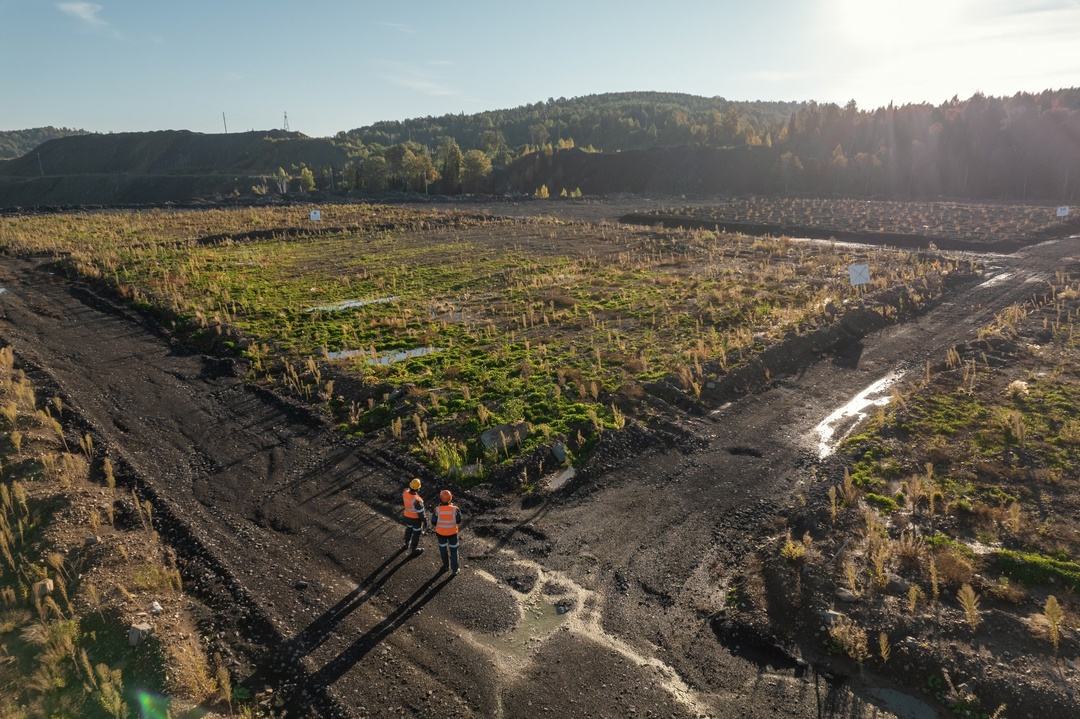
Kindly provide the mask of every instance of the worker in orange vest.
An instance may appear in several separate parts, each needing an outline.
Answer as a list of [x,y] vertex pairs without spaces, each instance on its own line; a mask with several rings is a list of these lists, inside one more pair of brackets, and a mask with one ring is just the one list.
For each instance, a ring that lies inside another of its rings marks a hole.
[[403,547],[407,548],[411,546],[411,556],[417,556],[424,551],[418,546],[423,530],[427,525],[424,503],[418,492],[421,487],[421,481],[417,478],[413,478],[403,493],[405,531]]
[[457,506],[452,503],[453,496],[449,490],[443,489],[440,494],[441,504],[433,510],[433,520],[444,571],[449,569],[452,575],[456,575],[459,570],[459,545],[458,536],[460,521],[460,512]]

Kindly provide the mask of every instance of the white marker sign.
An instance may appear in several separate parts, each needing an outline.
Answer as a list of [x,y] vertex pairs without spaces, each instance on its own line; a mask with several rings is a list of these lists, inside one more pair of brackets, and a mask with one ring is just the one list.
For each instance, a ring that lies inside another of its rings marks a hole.
[[310,220],[314,222],[321,221],[321,210],[312,210],[310,213]]
[[851,285],[856,286],[870,283],[870,270],[869,265],[853,265],[849,267],[849,275]]
[[1061,206],[1057,208],[1056,215],[1058,217],[1068,217],[1070,210],[1069,206]]

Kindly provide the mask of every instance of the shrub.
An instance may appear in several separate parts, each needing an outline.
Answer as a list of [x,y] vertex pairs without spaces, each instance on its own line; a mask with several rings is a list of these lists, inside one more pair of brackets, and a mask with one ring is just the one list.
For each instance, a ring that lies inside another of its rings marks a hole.
[[971,561],[962,554],[952,549],[940,549],[935,552],[935,560],[939,581],[944,585],[955,588],[968,583],[972,580],[974,569]]
[[852,620],[845,616],[840,616],[829,628],[830,643],[832,649],[853,659],[860,665],[870,656],[869,651],[866,631],[860,627]]

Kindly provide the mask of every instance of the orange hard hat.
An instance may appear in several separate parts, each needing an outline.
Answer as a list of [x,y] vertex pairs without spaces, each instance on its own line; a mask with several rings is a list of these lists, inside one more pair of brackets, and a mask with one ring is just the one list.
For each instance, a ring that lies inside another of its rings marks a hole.
[[440,499],[444,502],[448,503],[452,501],[452,493],[448,490],[445,489],[440,492]]

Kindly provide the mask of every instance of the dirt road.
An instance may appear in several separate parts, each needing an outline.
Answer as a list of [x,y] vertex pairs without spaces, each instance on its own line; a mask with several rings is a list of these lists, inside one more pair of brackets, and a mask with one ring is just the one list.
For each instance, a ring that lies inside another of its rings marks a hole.
[[466,569],[455,578],[439,573],[435,543],[425,536],[426,554],[410,561],[401,551],[397,499],[412,470],[383,452],[340,437],[323,421],[264,390],[248,387],[230,362],[205,358],[175,346],[148,321],[51,274],[47,262],[0,259],[1,336],[27,361],[46,370],[110,456],[155,496],[158,515],[190,531],[176,533],[193,588],[215,598],[220,640],[236,649],[237,669],[253,683],[271,682],[286,696],[295,716],[568,716],[889,717],[843,683],[831,683],[804,667],[748,661],[719,643],[707,616],[723,603],[726,582],[747,551],[776,529],[770,523],[777,510],[811,489],[819,442],[814,426],[863,388],[894,370],[912,370],[969,336],[1003,307],[1044,289],[1055,271],[1077,264],[1080,247],[1066,239],[993,260],[996,275],[951,297],[915,321],[877,333],[706,418],[687,422],[690,440],[680,448],[607,448],[581,482],[529,507],[479,492],[461,497],[469,525],[463,540]]

